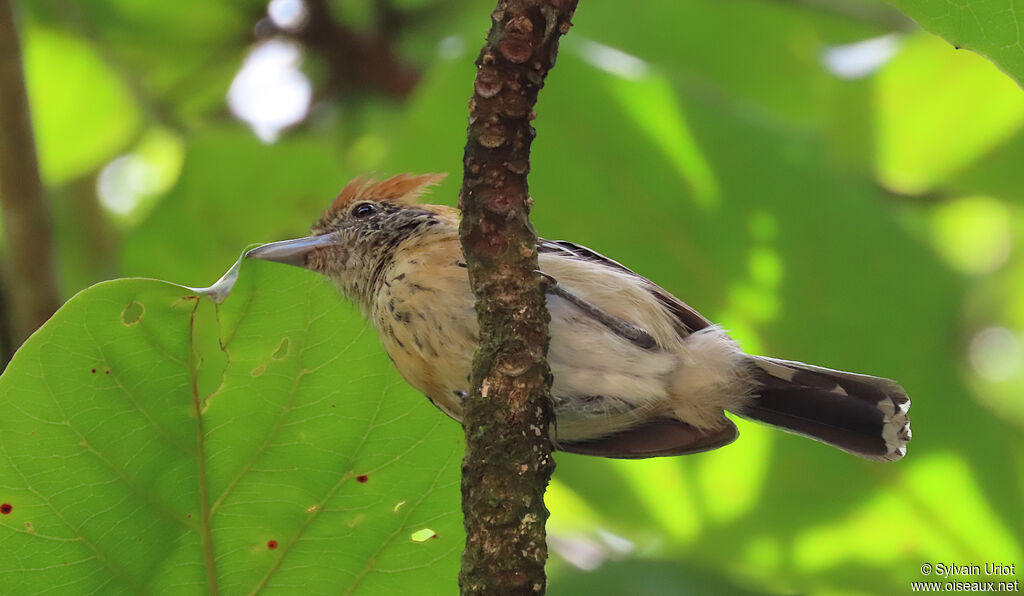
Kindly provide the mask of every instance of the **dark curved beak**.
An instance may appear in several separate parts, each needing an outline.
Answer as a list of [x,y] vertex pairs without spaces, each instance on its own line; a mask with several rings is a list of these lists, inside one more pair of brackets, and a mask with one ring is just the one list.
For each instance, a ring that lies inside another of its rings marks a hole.
[[316,249],[336,245],[337,239],[333,233],[314,236],[274,242],[262,245],[250,250],[245,254],[245,258],[253,258],[286,264],[304,268],[308,268],[308,255]]

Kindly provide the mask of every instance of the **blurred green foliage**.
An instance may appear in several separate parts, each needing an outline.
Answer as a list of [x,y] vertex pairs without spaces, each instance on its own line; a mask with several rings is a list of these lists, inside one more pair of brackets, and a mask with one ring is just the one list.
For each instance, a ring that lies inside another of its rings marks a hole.
[[[889,465],[861,461],[829,448],[740,421],[741,440],[721,451],[675,459],[621,462],[561,454],[550,494],[551,594],[904,593],[924,563],[1013,563],[1024,566],[1024,228],[1024,95],[1005,71],[1021,81],[1020,42],[1005,38],[1018,17],[983,2],[894,2],[932,31],[993,58],[999,66],[922,31],[883,3],[871,1],[653,0],[638,8],[612,2],[583,2],[539,102],[531,177],[535,224],[541,235],[580,242],[635,268],[727,327],[750,351],[897,378],[911,394],[915,437],[905,460]],[[306,47],[301,67],[312,82],[313,104],[305,119],[268,144],[230,114],[224,99],[267,14],[263,1],[153,3],[140,0],[35,0],[22,4],[28,81],[45,180],[55,203],[66,294],[109,276],[145,276],[204,286],[220,276],[246,244],[302,235],[348,178],[365,172],[447,171],[452,174],[431,200],[455,204],[473,65],[494,2],[330,2],[332,18],[353,32],[390,28],[394,52],[423,75],[409,97],[384,99],[372,87],[331,84],[337,57]],[[421,405],[414,408],[419,423],[451,435],[458,429]],[[362,340],[353,361],[381,356],[374,342]],[[352,324],[336,342],[347,346],[359,331]],[[298,273],[278,278],[289,284],[313,283]],[[457,490],[451,489],[445,507],[457,511]],[[457,552],[437,564],[453,570]],[[0,500],[10,482],[0,475]],[[874,52],[856,43],[875,39]]]

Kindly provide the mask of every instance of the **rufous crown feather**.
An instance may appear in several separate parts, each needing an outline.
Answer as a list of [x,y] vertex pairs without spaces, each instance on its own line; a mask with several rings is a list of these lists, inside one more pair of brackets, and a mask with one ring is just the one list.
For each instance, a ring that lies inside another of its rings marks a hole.
[[415,204],[418,198],[434,186],[446,178],[447,173],[434,173],[418,175],[402,173],[379,182],[370,177],[361,176],[353,179],[347,184],[333,201],[331,206],[331,210],[339,210],[359,200],[383,200],[410,205]]

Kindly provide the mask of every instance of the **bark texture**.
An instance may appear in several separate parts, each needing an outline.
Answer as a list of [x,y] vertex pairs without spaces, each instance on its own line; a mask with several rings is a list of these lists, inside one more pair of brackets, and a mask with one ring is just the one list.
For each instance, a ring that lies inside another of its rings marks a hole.
[[467,536],[460,577],[462,595],[510,595],[543,594],[547,586],[544,567],[547,556],[545,525],[548,513],[542,498],[554,467],[548,431],[553,411],[550,395],[551,374],[547,362],[549,316],[545,304],[545,292],[537,268],[537,238],[528,218],[531,201],[528,194],[529,149],[536,132],[530,124],[539,91],[555,62],[559,37],[567,32],[578,0],[500,0],[492,15],[492,27],[478,59],[473,96],[469,103],[469,122],[460,205],[463,215],[460,232],[476,302],[481,336],[473,367],[473,392],[466,400],[463,420],[467,446],[462,472],[463,513]]
[[14,21],[14,10],[9,0],[0,0],[0,115],[0,206],[2,210],[6,264],[4,289],[7,293],[8,316],[14,346],[19,345],[59,307],[60,301],[54,263],[52,219],[41,182],[33,135],[18,36]]

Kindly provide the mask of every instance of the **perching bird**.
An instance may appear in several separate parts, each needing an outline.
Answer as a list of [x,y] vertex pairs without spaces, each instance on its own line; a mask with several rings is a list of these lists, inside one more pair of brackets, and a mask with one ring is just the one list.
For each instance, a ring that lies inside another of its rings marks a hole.
[[[747,354],[720,328],[657,285],[609,258],[570,242],[540,240],[538,247],[540,272],[552,281],[546,304],[551,314],[549,359],[556,421],[552,431],[554,446],[564,451],[618,458],[638,458],[696,453],[728,445],[739,435],[736,426],[723,414],[727,411],[821,441],[863,458],[892,461],[902,458],[911,435],[907,413],[911,402],[895,381]],[[358,178],[348,184],[314,226],[310,237],[267,244],[250,251],[247,256],[309,268],[332,279],[372,322],[384,347],[403,377],[453,419],[460,419],[478,336],[477,318],[458,233],[459,211],[446,206],[419,204],[417,198],[444,175],[401,175],[379,182]]]

